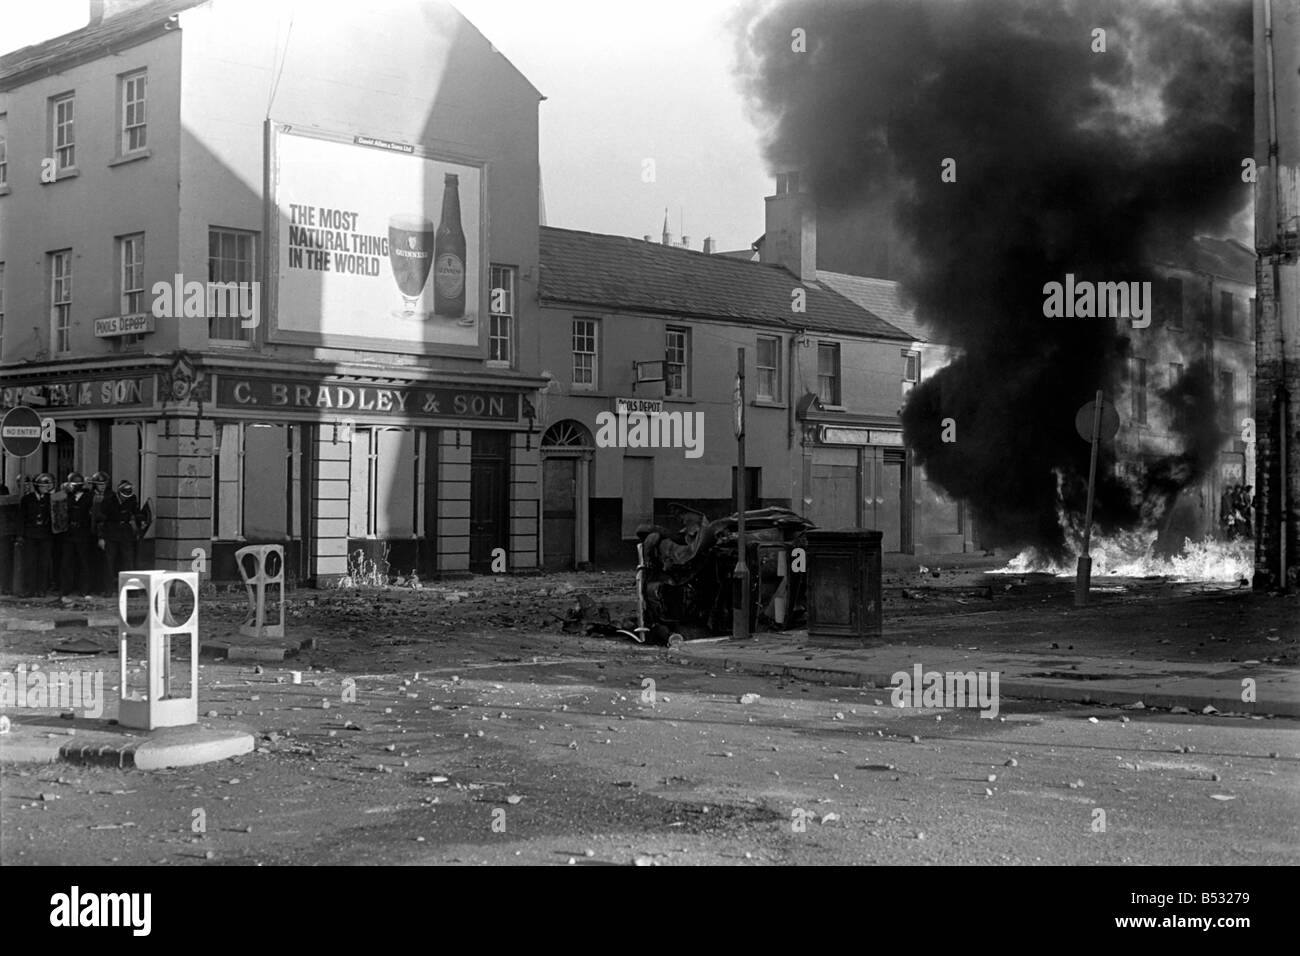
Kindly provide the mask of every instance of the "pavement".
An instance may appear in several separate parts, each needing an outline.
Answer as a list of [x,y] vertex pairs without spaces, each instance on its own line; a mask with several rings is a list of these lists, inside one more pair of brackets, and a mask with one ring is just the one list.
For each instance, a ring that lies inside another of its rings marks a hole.
[[[1075,655],[1046,647],[1010,652],[1006,649],[875,642],[865,645],[811,643],[806,630],[763,634],[747,640],[717,639],[689,641],[675,650],[696,664],[758,675],[777,676],[858,687],[879,687],[887,695],[897,683],[893,676],[901,671],[911,677],[919,664],[923,673],[980,671],[999,675],[999,695],[1009,698],[1100,704],[1203,712],[1209,706],[1221,713],[1300,717],[1300,671],[1256,662],[1190,663],[1145,659],[1120,659]],[[1254,681],[1254,701],[1243,701],[1244,680]]]
[[152,731],[131,730],[118,726],[115,721],[87,718],[62,719],[45,713],[10,717],[8,731],[0,735],[0,764],[65,762],[73,764],[107,766],[125,769],[152,770],[203,764],[251,753],[254,748],[254,736],[248,730],[231,727],[218,729],[200,724]]

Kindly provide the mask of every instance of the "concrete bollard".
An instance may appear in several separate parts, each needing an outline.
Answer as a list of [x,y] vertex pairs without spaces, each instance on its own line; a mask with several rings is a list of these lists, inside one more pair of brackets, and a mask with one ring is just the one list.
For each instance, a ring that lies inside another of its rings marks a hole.
[[[248,592],[249,610],[245,621],[239,628],[241,635],[252,637],[284,637],[284,551],[282,545],[250,545],[236,551],[237,564]],[[266,604],[268,587],[273,590],[272,621],[268,623],[268,610]]]
[[[119,577],[119,619],[120,693],[118,720],[120,726],[146,730],[196,724],[198,711],[198,664],[199,654],[198,573],[149,570],[120,572]],[[147,647],[145,685],[142,693],[134,692],[128,681],[128,641],[129,637],[143,637]],[[172,639],[189,638],[190,648],[188,694],[178,694],[173,686]],[[147,612],[137,621],[133,621],[128,611],[128,597],[131,592],[143,592],[148,600]],[[177,613],[186,614],[185,620],[177,620]]]

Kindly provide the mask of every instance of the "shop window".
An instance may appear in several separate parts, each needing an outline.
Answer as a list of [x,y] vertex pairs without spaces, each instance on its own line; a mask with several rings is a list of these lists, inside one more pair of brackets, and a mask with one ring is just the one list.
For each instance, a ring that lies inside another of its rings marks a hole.
[[213,535],[220,540],[282,541],[298,533],[300,523],[294,508],[295,495],[301,486],[300,460],[301,426],[263,423],[229,423],[217,425],[215,438],[213,496]]
[[361,428],[353,430],[352,443],[349,537],[409,537],[415,535],[418,524],[416,487],[419,464],[415,431],[408,429],[382,428]]

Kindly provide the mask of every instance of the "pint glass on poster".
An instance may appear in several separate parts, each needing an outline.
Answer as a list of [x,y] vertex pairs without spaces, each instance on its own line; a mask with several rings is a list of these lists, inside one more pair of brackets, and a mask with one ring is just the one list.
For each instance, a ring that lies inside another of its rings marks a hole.
[[390,260],[395,280],[403,299],[403,308],[393,313],[397,318],[422,319],[428,315],[417,310],[431,268],[435,233],[432,221],[425,217],[406,215],[395,215],[390,217],[388,230]]

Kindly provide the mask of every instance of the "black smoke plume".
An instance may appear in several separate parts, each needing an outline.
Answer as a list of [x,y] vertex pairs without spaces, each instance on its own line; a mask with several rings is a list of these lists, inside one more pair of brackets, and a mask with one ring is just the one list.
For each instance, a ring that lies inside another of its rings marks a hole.
[[[914,390],[903,412],[904,436],[931,478],[973,508],[987,545],[1033,546],[1060,557],[1065,543],[1057,511],[1082,512],[1090,449],[1074,430],[1075,414],[1100,388],[1114,398],[1132,337],[1158,332],[1159,318],[1144,332],[1122,320],[1045,318],[1043,286],[1068,274],[1091,281],[1149,281],[1152,249],[1177,248],[1199,233],[1220,232],[1249,198],[1240,163],[1252,153],[1251,9],[1249,0],[1082,0],[780,0],[739,13],[739,73],[755,112],[768,126],[767,159],[774,170],[800,169],[820,208],[848,209],[888,199],[909,254],[901,288],[935,340],[960,348],[960,357]],[[1188,433],[1185,453],[1132,485],[1112,475],[1110,453],[1102,457],[1095,517],[1101,531],[1136,527],[1153,509],[1148,495],[1167,498],[1204,472],[1219,445]],[[1212,400],[1206,375],[1187,382],[1200,405]],[[941,163],[956,160],[956,182],[942,182]],[[943,421],[956,421],[956,443],[942,442]],[[806,53],[794,52],[796,29],[804,31]],[[1104,30],[1105,52],[1096,52],[1097,30]]]

